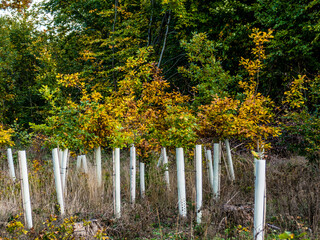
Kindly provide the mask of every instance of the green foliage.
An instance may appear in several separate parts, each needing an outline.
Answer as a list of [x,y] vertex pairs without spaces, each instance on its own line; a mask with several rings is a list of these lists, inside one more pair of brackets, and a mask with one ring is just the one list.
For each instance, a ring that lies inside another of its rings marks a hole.
[[319,116],[315,115],[315,116],[310,115],[307,111],[302,111],[298,113],[296,112],[290,113],[285,116],[284,117],[282,126],[284,134],[281,141],[285,142],[289,150],[293,151],[299,154],[306,155],[310,161],[315,162],[319,162],[320,156],[320,139],[319,135],[320,131],[320,123]]
[[229,97],[210,96],[214,99],[210,103],[199,107],[199,136],[208,141],[216,141],[228,138],[237,138],[242,141],[248,140],[248,146],[252,149],[257,146],[264,146],[266,149],[270,147],[267,143],[269,136],[276,137],[279,133],[279,129],[271,125],[273,117],[272,102],[270,98],[264,97],[261,93],[257,92],[257,88],[259,81],[259,74],[263,67],[262,61],[267,58],[264,48],[264,44],[270,38],[272,38],[271,32],[261,32],[257,29],[253,29],[251,37],[256,46],[251,50],[255,58],[254,60],[246,59],[242,58],[240,64],[244,66],[248,72],[249,77],[238,82],[240,86],[244,91],[242,94],[243,98],[242,101]]
[[28,128],[29,121],[38,123],[43,120],[46,107],[44,99],[40,95],[38,91],[42,84],[52,85],[53,80],[43,76],[50,75],[47,62],[51,60],[45,58],[48,44],[45,34],[37,30],[38,22],[37,11],[26,11],[22,13],[18,12],[11,12],[12,16],[0,17],[0,89],[1,99],[0,103],[1,115],[0,120],[7,124],[12,124],[15,119],[24,128]]
[[270,91],[271,96],[280,100],[279,89],[283,89],[287,83],[291,81],[292,77],[298,74],[316,74],[319,70],[319,60],[318,55],[319,43],[317,40],[319,37],[319,14],[318,10],[319,4],[317,1],[307,0],[299,1],[299,3],[295,1],[283,1],[270,0],[266,1],[257,1],[255,5],[255,16],[257,24],[264,26],[265,29],[274,29],[274,38],[271,42],[268,50],[271,55],[266,64],[271,71],[265,73],[266,79],[262,86],[268,91]]
[[[24,226],[19,219],[21,215],[16,215],[12,221],[10,221],[6,227],[6,231],[10,238],[5,237],[4,240],[15,239],[27,238],[32,238],[40,240],[53,240],[60,239],[64,240],[71,239],[75,239],[74,229],[76,222],[80,220],[75,217],[64,218],[63,221],[58,220],[57,216],[52,215],[44,222],[40,231],[36,233],[36,230],[27,231]],[[110,239],[107,235],[103,229],[99,229],[92,238],[99,239],[103,240]],[[84,227],[90,224],[90,221],[83,220],[83,227]]]
[[300,234],[295,235],[295,234],[288,231],[286,231],[283,233],[278,235],[278,238],[281,239],[308,239],[304,237],[308,234],[305,232],[304,232]]
[[164,120],[166,125],[170,126],[165,133],[167,141],[164,142],[164,146],[174,147],[179,148],[179,147],[188,148],[192,148],[197,140],[197,136],[195,130],[197,126],[195,117],[190,110],[186,108],[178,106],[175,107],[171,106],[167,106],[167,115]]
[[197,94],[193,103],[197,105],[204,104],[208,104],[211,100],[213,96],[218,95],[223,97],[228,95],[228,86],[234,79],[229,73],[222,68],[221,64],[217,56],[217,51],[214,42],[209,40],[206,34],[202,33],[198,34],[194,34],[190,42],[182,41],[181,45],[185,50],[187,54],[189,65],[188,67],[181,67],[177,70],[186,77],[190,79],[194,87]]
[[[98,145],[114,147],[123,147],[134,142],[145,154],[160,150],[160,146],[187,146],[195,142],[197,137],[222,139],[228,137],[233,137],[263,146],[271,136],[278,135],[273,109],[285,103],[284,111],[279,113],[285,140],[295,135],[302,146],[291,146],[314,159],[318,156],[318,125],[320,93],[319,72],[319,2],[311,0],[303,0],[298,3],[291,0],[285,2],[277,0],[257,1],[213,1],[205,3],[196,0],[106,1],[72,0],[68,1],[50,0],[37,8],[27,10],[30,0],[19,1],[1,1],[0,8],[9,9],[13,17],[0,17],[0,121],[3,126],[14,126],[15,137],[26,143],[32,134],[28,128],[30,122],[33,129],[43,131],[47,136],[47,143],[52,147],[58,145],[79,151],[85,148],[90,149]],[[54,18],[51,24],[38,16],[41,10],[49,11]],[[292,85],[301,87],[286,89],[294,77]],[[44,23],[45,30],[40,30],[39,23]]]
[[296,79],[294,79],[289,89],[285,93],[286,98],[283,102],[286,107],[281,126],[283,129],[284,134],[281,139],[288,145],[288,149],[307,156],[308,159],[313,162],[318,162],[320,159],[320,140],[319,135],[320,131],[319,108],[318,102],[319,98],[319,82],[320,82],[318,77],[311,80],[306,80],[304,76],[300,76]]
[[27,231],[26,231],[24,226],[22,222],[19,219],[21,215],[17,215],[13,218],[14,219],[10,221],[6,227],[6,231],[9,233],[10,237],[10,239],[18,239],[22,236],[27,234],[29,232]]

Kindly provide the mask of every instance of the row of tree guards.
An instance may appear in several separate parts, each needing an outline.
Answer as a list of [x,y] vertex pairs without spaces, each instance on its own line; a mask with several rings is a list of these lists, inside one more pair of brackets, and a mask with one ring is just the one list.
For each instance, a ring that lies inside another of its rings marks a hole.
[[[264,238],[264,232],[266,208],[265,209],[266,199],[266,184],[265,180],[266,164],[262,154],[260,159],[255,159],[255,193],[254,216],[254,239],[260,240]],[[57,201],[60,207],[60,213],[63,217],[65,213],[64,198],[67,192],[67,173],[69,156],[68,149],[62,151],[55,147],[52,152],[53,167],[57,197]],[[213,163],[212,160],[212,154],[211,150],[204,149],[208,171],[209,180],[215,201],[219,199],[220,183],[221,147],[219,143],[215,143],[213,151]],[[26,151],[18,151],[18,157],[20,170],[21,186],[23,201],[24,215],[27,228],[32,228],[32,216],[27,167]],[[185,175],[184,156],[183,148],[176,148],[177,181],[179,214],[183,217],[187,216]],[[201,223],[202,211],[202,146],[197,144],[195,149],[196,189],[196,220],[199,225]],[[113,152],[113,165],[114,207],[114,214],[116,218],[121,218],[120,179],[120,148],[115,148]],[[134,145],[130,149],[130,201],[134,205],[136,197],[136,151]],[[168,190],[170,190],[168,159],[165,147],[163,148],[158,163],[158,167],[162,164],[165,166],[164,177]],[[97,186],[101,188],[102,182],[101,153],[101,149],[99,146],[95,151],[96,172]],[[235,180],[231,153],[229,141],[225,140],[229,172],[229,176],[232,181]],[[145,163],[139,162],[140,180],[140,194],[142,198],[145,196]],[[88,173],[87,160],[85,155],[81,155],[77,157],[77,162],[76,166],[78,170],[82,169],[83,172]],[[12,154],[10,147],[7,151],[10,176],[14,182],[16,179]]]

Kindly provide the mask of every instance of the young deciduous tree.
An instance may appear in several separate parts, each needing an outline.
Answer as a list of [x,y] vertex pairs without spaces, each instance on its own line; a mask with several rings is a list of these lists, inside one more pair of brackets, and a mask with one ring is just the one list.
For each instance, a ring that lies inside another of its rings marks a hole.
[[264,97],[261,93],[257,92],[257,88],[259,81],[259,74],[263,66],[262,62],[266,57],[264,47],[264,43],[268,41],[272,36],[272,32],[260,32],[259,29],[254,29],[250,37],[254,40],[255,47],[251,50],[255,60],[242,59],[240,64],[244,65],[249,75],[248,79],[239,82],[240,87],[244,90],[242,100],[235,99],[231,97],[225,97],[213,96],[214,100],[210,104],[199,107],[199,121],[200,129],[199,133],[202,137],[210,139],[221,140],[227,138],[237,138],[244,141],[247,140],[248,146],[253,150],[257,145],[266,149],[271,146],[267,143],[268,136],[277,136],[279,133],[279,129],[271,125],[274,115],[272,111],[272,101],[268,97]]
[[288,90],[284,92],[285,98],[283,102],[285,112],[282,117],[281,127],[284,133],[282,137],[283,142],[286,146],[286,148],[296,153],[306,155],[309,160],[314,163],[318,163],[320,158],[320,128],[319,107],[320,93],[319,95],[320,78],[316,77],[313,79],[307,79],[305,75],[300,75],[294,79],[290,85]]

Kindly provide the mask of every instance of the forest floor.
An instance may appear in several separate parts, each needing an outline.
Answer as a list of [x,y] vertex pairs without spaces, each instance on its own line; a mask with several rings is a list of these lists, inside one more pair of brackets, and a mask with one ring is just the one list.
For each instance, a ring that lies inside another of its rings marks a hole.
[[[169,154],[170,191],[163,180],[164,169],[156,167],[157,159],[150,163],[146,169],[146,190],[144,199],[139,194],[139,173],[137,173],[137,196],[135,204],[130,203],[129,155],[125,150],[121,157],[121,218],[114,219],[113,206],[112,155],[103,153],[103,185],[98,188],[95,176],[95,169],[92,158],[89,154],[89,174],[76,170],[76,159],[71,157],[68,170],[67,189],[65,196],[66,215],[60,218],[55,188],[52,162],[49,155],[40,150],[27,151],[30,190],[33,219],[33,229],[29,230],[25,229],[20,189],[20,180],[13,182],[9,176],[5,153],[3,149],[0,158],[0,239],[183,239],[253,239],[254,168],[253,159],[249,154],[233,155],[236,180],[232,183],[228,177],[227,169],[224,160],[221,165],[221,186],[220,197],[217,201],[213,199],[208,179],[207,168],[203,169],[203,195],[202,224],[196,224],[195,204],[196,200],[194,161],[190,158],[185,161],[186,170],[187,210],[187,218],[178,217],[176,174],[174,156]],[[267,160],[267,183],[266,228],[265,235],[266,239],[320,239],[320,179],[319,168],[311,165],[302,157],[294,157],[287,159],[274,156],[269,156]]]

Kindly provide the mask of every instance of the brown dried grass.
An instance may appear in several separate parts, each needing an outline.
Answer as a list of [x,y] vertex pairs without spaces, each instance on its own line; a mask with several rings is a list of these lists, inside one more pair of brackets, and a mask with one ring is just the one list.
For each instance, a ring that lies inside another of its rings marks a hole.
[[[234,155],[234,165],[236,177],[236,181],[232,183],[228,178],[225,166],[222,161],[221,196],[219,201],[213,201],[205,164],[203,166],[203,222],[201,226],[195,226],[195,176],[193,159],[185,159],[188,218],[180,219],[178,212],[175,161],[173,154],[169,155],[169,166],[171,190],[167,190],[163,177],[163,169],[156,168],[157,157],[146,167],[146,196],[142,200],[139,194],[139,173],[137,172],[136,202],[133,206],[130,202],[129,151],[123,150],[121,154],[121,191],[122,215],[120,219],[115,219],[113,213],[112,156],[109,150],[103,153],[103,183],[101,187],[97,186],[93,156],[88,156],[89,170],[88,175],[76,169],[76,158],[71,158],[69,163],[67,183],[67,192],[65,196],[66,216],[76,216],[80,219],[99,219],[108,234],[116,239],[148,238],[155,237],[154,230],[160,231],[160,239],[168,233],[173,232],[187,239],[197,237],[201,239],[211,239],[219,233],[221,237],[231,237],[225,233],[225,229],[232,229],[239,224],[252,229],[252,213],[254,198],[254,169],[252,157],[248,155]],[[311,168],[304,158],[282,159],[273,157],[268,160],[267,167],[267,223],[277,226],[282,230],[312,232],[311,236],[315,238],[319,235],[320,209],[320,176],[318,168]],[[36,231],[40,230],[44,222],[50,214],[58,214],[56,195],[51,159],[49,155],[38,155],[28,151],[27,156],[34,226]],[[4,150],[1,157],[0,197],[0,233],[5,231],[5,226],[14,216],[23,212],[21,202],[19,180],[14,183],[9,178]],[[40,168],[35,170],[33,162],[36,158],[40,164]],[[17,179],[19,179],[19,174],[16,168]]]

